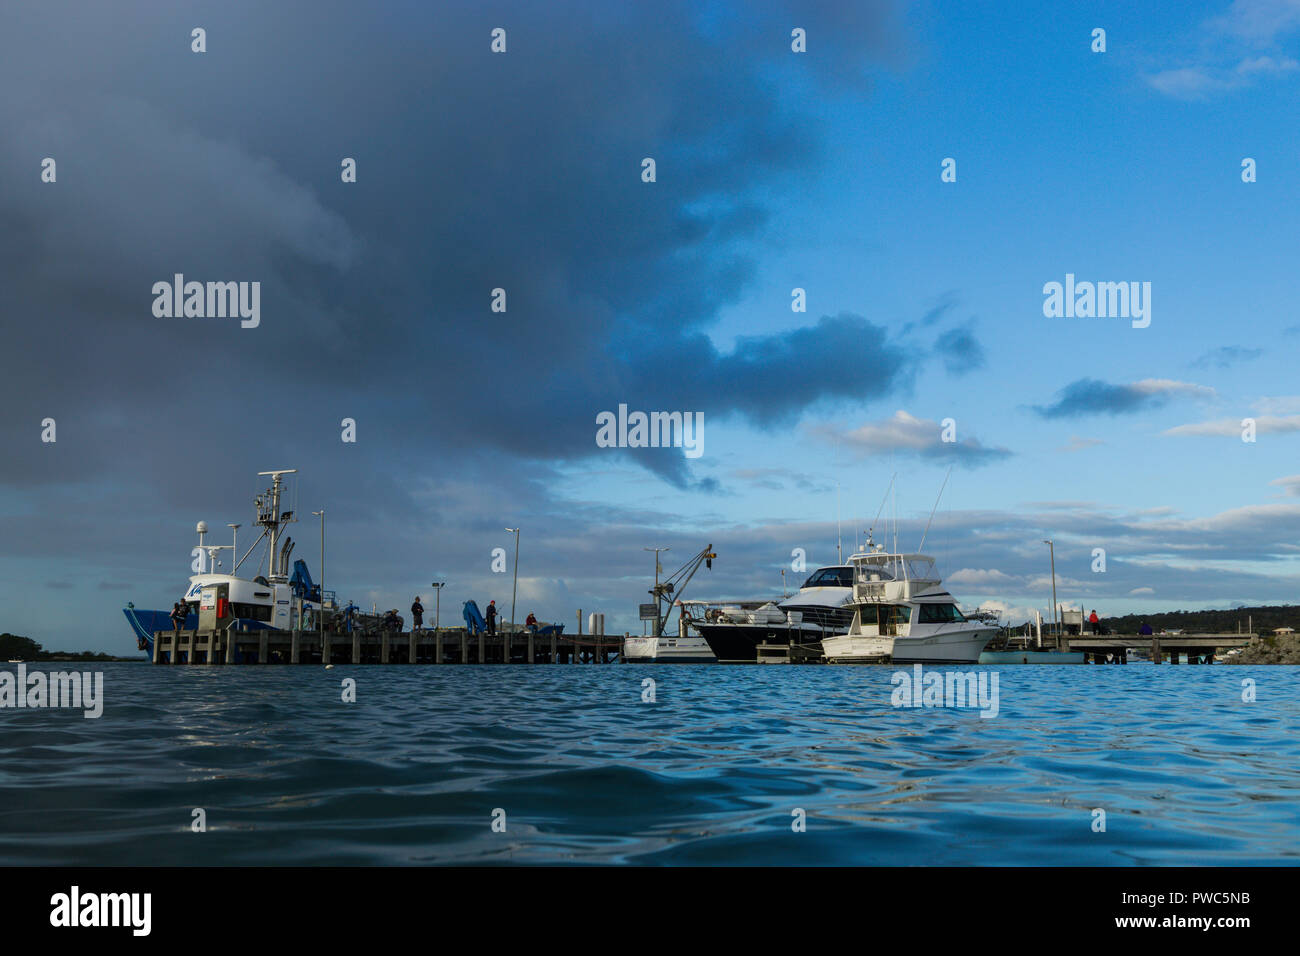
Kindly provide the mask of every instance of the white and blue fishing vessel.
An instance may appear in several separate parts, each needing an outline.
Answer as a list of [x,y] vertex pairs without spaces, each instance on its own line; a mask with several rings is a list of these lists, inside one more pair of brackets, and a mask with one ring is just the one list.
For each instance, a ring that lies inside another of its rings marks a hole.
[[[180,599],[186,616],[181,628],[193,631],[198,625],[200,604],[206,595],[220,594],[227,606],[219,609],[218,618],[233,619],[231,626],[237,631],[290,630],[299,625],[309,630],[323,607],[327,614],[337,609],[333,591],[323,591],[312,579],[305,561],[295,560],[290,574],[290,560],[294,543],[282,530],[297,520],[293,510],[281,510],[284,476],[296,473],[296,468],[258,473],[271,478],[271,486],[255,497],[256,525],[263,529],[259,537],[236,562],[238,525],[232,525],[232,543],[228,545],[207,544],[208,526],[201,520],[195,528],[200,540],[194,552],[196,573],[190,576],[188,588]],[[143,610],[129,603],[123,611],[136,636],[138,648],[152,655],[154,632],[174,629],[171,610]],[[255,549],[266,543],[249,577],[241,577],[238,573]],[[234,564],[229,573],[219,573],[217,555],[224,550],[230,550]]]

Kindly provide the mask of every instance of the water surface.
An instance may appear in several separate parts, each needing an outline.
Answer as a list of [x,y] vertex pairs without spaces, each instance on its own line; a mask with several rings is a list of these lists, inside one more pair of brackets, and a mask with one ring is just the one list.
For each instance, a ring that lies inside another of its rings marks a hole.
[[[106,702],[102,719],[85,720],[78,711],[0,709],[0,863],[149,865],[597,863],[685,864],[1000,865],[1295,864],[1300,857],[1300,668],[1208,666],[1012,666],[982,669],[999,675],[999,715],[989,720],[968,709],[898,709],[889,704],[895,667],[623,665],[165,667],[103,664]],[[341,701],[343,679],[356,678],[357,702]],[[206,810],[207,832],[191,832],[194,808]],[[1241,701],[1244,678],[1256,680],[1256,702]],[[1106,811],[1106,832],[1093,832],[1095,808]],[[796,809],[806,814],[806,832],[791,831]],[[506,832],[491,829],[496,809],[505,811]],[[642,700],[646,677],[654,678],[654,703]]]

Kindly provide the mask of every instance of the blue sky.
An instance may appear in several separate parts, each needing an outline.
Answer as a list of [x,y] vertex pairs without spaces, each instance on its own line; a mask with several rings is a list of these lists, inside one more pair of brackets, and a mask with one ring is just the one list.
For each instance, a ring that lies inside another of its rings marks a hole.
[[[829,4],[768,1],[625,10],[602,4],[452,6],[437,14],[412,4],[351,7],[128,4],[116,15],[16,14],[0,43],[0,79],[16,92],[0,113],[13,133],[0,148],[0,213],[9,224],[0,485],[0,627],[55,645],[129,649],[120,606],[166,607],[185,580],[194,521],[246,524],[258,470],[299,466],[301,511],[329,510],[331,584],[356,601],[403,608],[434,579],[446,579],[444,623],[466,598],[509,600],[509,580],[489,571],[491,548],[512,546],[505,526],[523,526],[519,613],[572,622],[576,608],[603,610],[612,629],[632,629],[651,566],[642,546],[670,545],[669,568],[711,541],[721,556],[693,596],[760,596],[774,591],[795,547],[814,565],[834,560],[837,508],[846,542],[871,518],[896,471],[901,544],[914,548],[949,466],[953,470],[927,543],[962,603],[999,605],[1013,619],[1049,605],[1045,536],[1056,539],[1060,598],[1110,612],[1295,601],[1300,533],[1300,393],[1291,374],[1300,325],[1294,304],[1300,4],[1283,0],[1131,4]],[[266,319],[255,332],[150,316],[148,287],[177,270],[201,278],[263,278]],[[705,455],[595,447],[595,415],[618,406],[705,413]],[[1082,280],[1151,282],[1151,326],[1137,330],[1122,318],[1044,318],[1042,286],[1070,273]],[[315,564],[317,529],[301,524],[298,554]],[[358,183],[339,183],[339,156],[358,156]],[[487,310],[488,289],[509,290],[506,316]],[[59,183],[39,182],[39,161],[59,157]],[[340,444],[338,421],[356,417],[360,442]],[[488,52],[488,31],[508,29],[508,53]],[[189,51],[192,26],[209,29],[208,53]],[[57,444],[38,441],[44,416],[59,420]],[[641,157],[657,157],[658,182],[640,182]],[[792,27],[808,30],[808,53],[789,51]],[[938,441],[943,419],[956,421],[957,447]],[[1255,417],[1258,440],[1243,443],[1237,422]],[[807,290],[807,313],[790,311],[792,288]],[[939,181],[944,157],[957,160],[957,182]],[[1258,182],[1242,183],[1242,158],[1257,161]],[[1095,547],[1107,550],[1106,573],[1090,570]],[[1096,27],[1106,29],[1106,52],[1090,50]],[[199,453],[217,435],[215,462]]]

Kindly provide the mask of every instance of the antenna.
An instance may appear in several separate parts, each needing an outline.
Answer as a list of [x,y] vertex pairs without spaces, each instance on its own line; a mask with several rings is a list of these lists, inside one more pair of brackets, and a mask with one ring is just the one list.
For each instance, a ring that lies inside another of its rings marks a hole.
[[934,506],[932,510],[920,543],[918,547],[918,552],[922,550],[935,512],[936,511],[950,476],[952,468],[950,466],[946,474]]
[[874,530],[875,525],[878,521],[885,505],[889,501],[889,496],[896,476],[896,472],[891,478],[890,484],[888,485],[884,496],[872,524],[867,531],[869,538]]
[[[896,556],[898,553],[898,547],[897,543],[898,537],[897,511],[896,492],[896,481],[891,481],[891,487],[893,491],[892,507],[894,523],[893,544],[893,551]],[[891,460],[893,455],[891,450]]]

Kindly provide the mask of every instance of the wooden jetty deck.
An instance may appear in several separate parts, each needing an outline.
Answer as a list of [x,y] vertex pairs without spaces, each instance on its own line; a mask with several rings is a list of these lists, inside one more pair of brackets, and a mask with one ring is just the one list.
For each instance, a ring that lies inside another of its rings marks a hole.
[[[1226,650],[1247,645],[1259,636],[1252,633],[1188,633],[1143,635],[1131,634],[1104,634],[1062,635],[1060,641],[1063,649],[1084,652],[1086,663],[1127,663],[1129,649],[1147,650],[1153,663],[1180,663],[1180,657],[1190,664],[1211,663]],[[1045,636],[1044,646],[1051,640]]]
[[326,632],[323,642],[319,632],[166,630],[154,633],[153,660],[155,664],[341,664],[611,663],[621,655],[623,636],[599,635],[536,635],[521,631],[506,635],[469,634],[466,628],[450,628],[437,631],[360,633]]

